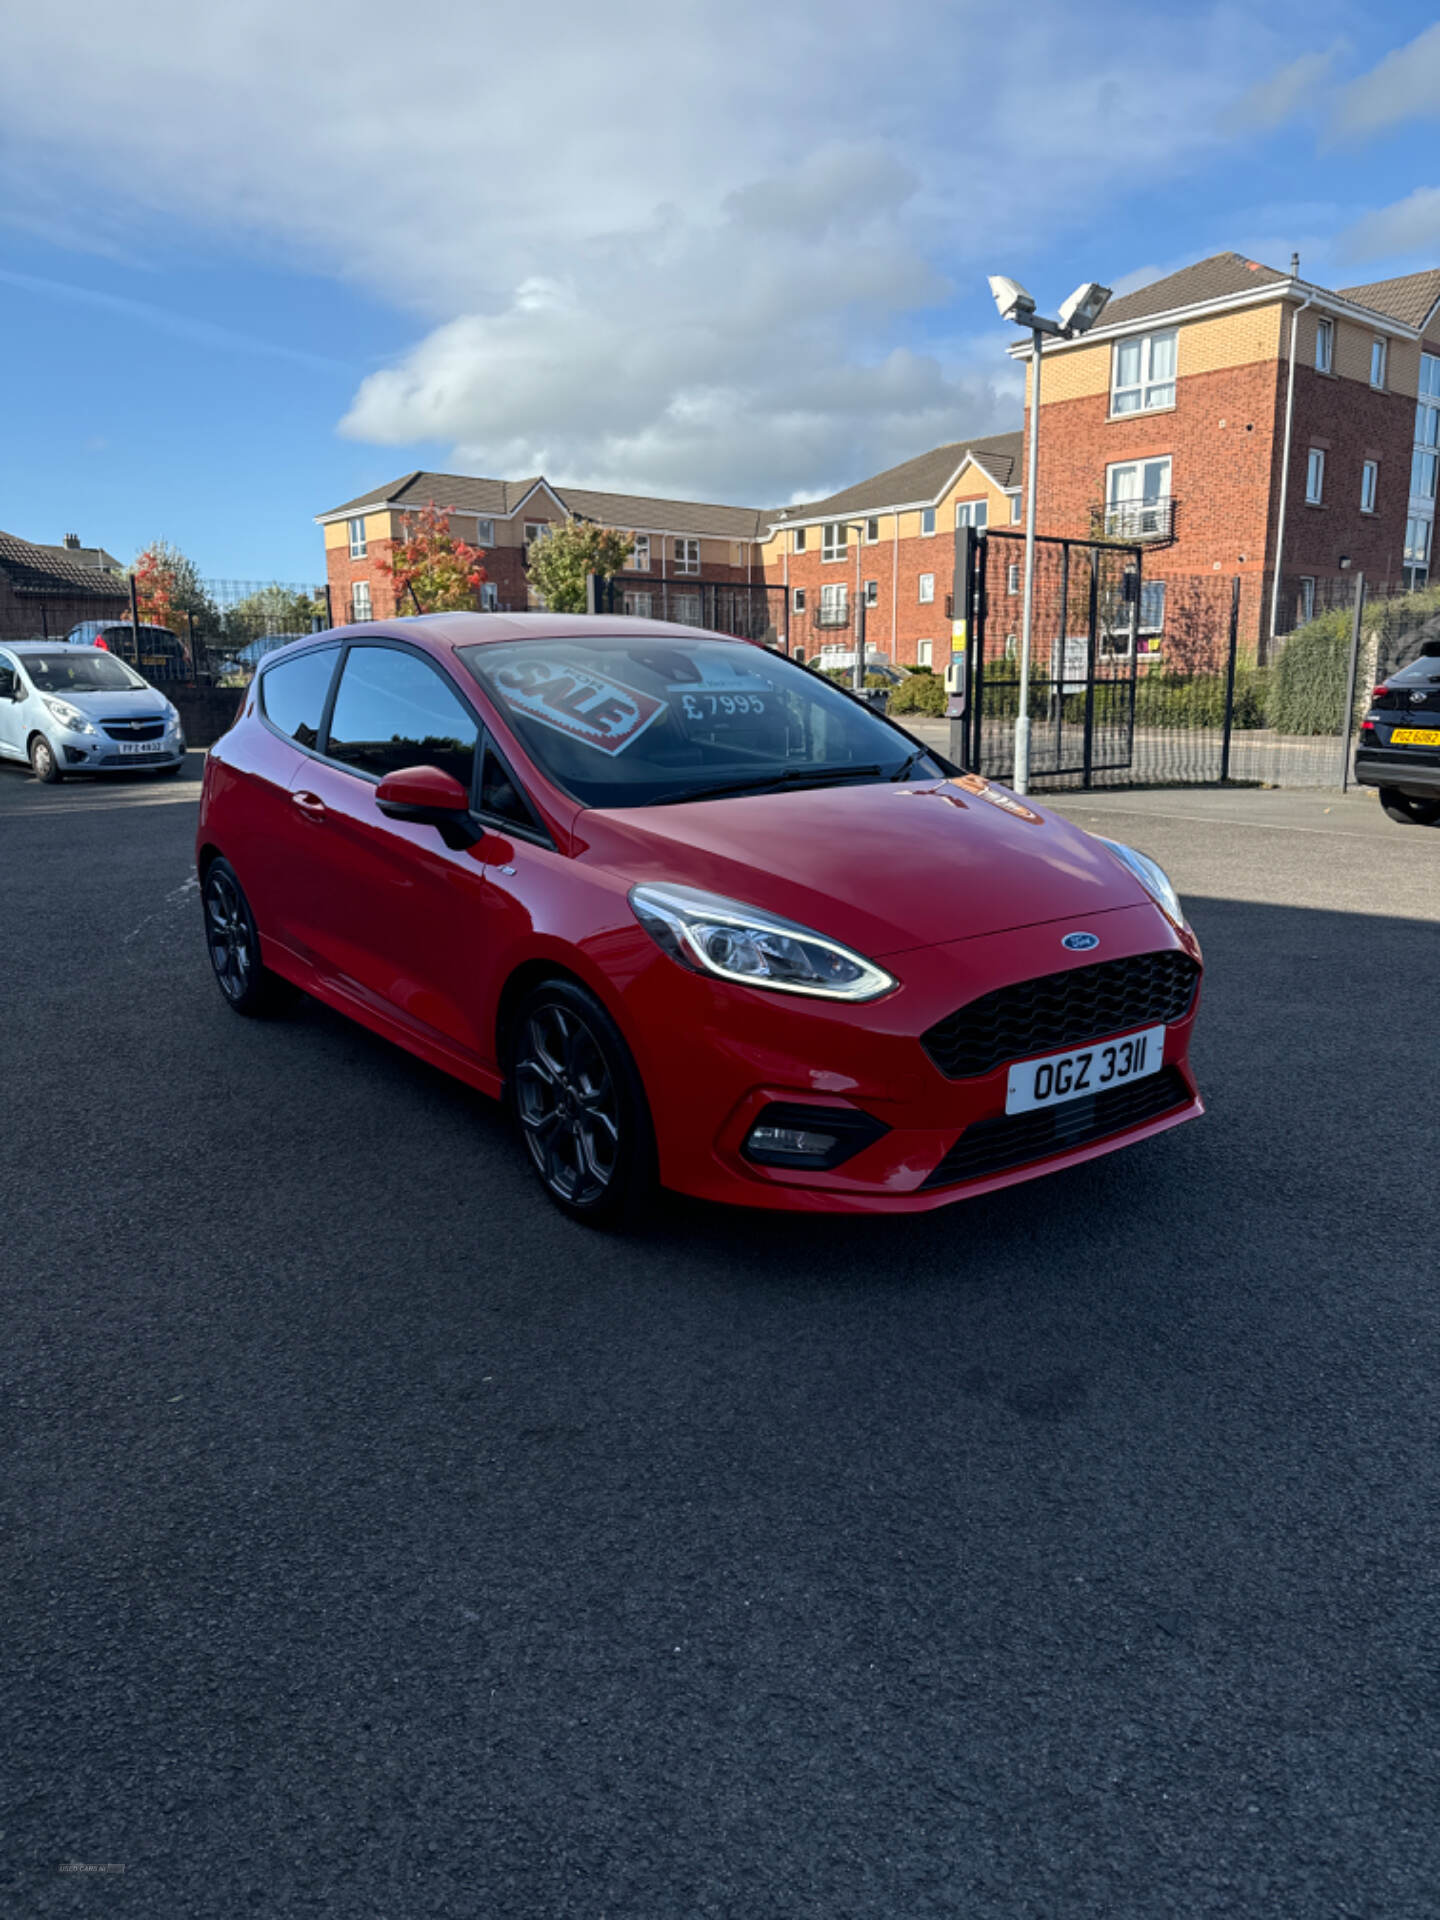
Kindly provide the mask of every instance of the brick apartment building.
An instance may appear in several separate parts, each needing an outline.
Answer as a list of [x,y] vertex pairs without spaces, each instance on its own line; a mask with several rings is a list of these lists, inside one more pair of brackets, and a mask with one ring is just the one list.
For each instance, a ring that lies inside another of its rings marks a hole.
[[[1242,637],[1248,648],[1286,631],[1362,569],[1377,587],[1419,584],[1428,578],[1440,457],[1440,269],[1336,292],[1227,252],[1111,302],[1088,336],[1044,345],[1037,532],[1130,542],[1145,548],[1140,650],[1153,656],[1180,642],[1185,617],[1217,634],[1234,575],[1242,577]],[[530,605],[524,552],[543,525],[577,515],[629,533],[637,542],[618,603],[632,613],[667,612],[672,619],[700,620],[704,585],[743,582],[768,590],[768,631],[810,657],[842,658],[852,650],[856,607],[864,601],[868,645],[902,665],[937,665],[948,652],[955,527],[1018,527],[1022,522],[1024,434],[1020,431],[947,444],[817,501],[781,509],[720,506],[559,486],[539,476],[516,482],[416,471],[319,516],[336,621],[397,612],[382,565],[409,516],[433,501],[451,509],[454,531],[485,551],[487,604],[509,609]],[[1019,552],[990,581],[1019,626]]]
[[[1194,595],[1206,576],[1242,579],[1242,635],[1252,645],[1301,621],[1357,569],[1378,586],[1423,583],[1429,567],[1440,443],[1440,269],[1334,292],[1229,252],[1205,260],[1107,305],[1095,330],[1078,341],[1048,341],[1043,349],[1037,523],[1039,533],[1132,540],[1146,547],[1147,626],[1158,634],[1165,624],[1164,592]],[[1028,341],[1010,350],[1028,356]]]
[[[488,580],[481,593],[485,606],[521,611],[531,604],[524,559],[531,541],[548,525],[576,517],[627,533],[635,544],[627,572],[635,581],[625,592],[628,611],[650,615],[656,598],[652,583],[664,582],[670,618],[700,620],[700,583],[762,581],[758,543],[771,517],[757,509],[680,501],[556,486],[540,476],[516,482],[415,471],[318,517],[323,533],[333,616],[337,622],[385,617],[412,609],[396,607],[393,584],[383,569],[408,520],[432,502],[449,511],[452,532],[483,551]],[[697,589],[692,614],[688,589]]]

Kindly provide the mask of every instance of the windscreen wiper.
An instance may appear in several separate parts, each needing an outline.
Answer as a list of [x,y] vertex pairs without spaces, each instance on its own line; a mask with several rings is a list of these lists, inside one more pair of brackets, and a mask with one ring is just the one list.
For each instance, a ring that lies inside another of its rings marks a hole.
[[859,766],[794,767],[778,775],[689,788],[657,796],[646,805],[671,804],[701,798],[711,798],[762,792],[803,785],[820,786],[844,779],[879,775],[884,770],[876,764]]

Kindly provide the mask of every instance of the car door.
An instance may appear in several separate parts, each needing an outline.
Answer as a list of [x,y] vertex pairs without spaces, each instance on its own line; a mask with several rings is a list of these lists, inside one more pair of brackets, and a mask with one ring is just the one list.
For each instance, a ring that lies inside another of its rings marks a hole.
[[0,650],[0,752],[8,758],[23,758],[25,749],[23,710],[28,690],[18,671],[15,658]]
[[398,1023],[415,1037],[484,1060],[493,1053],[482,1012],[495,946],[487,931],[486,859],[496,845],[490,835],[469,848],[451,849],[434,826],[389,819],[376,805],[375,790],[385,773],[417,765],[438,765],[473,792],[480,723],[449,677],[422,650],[379,640],[348,646],[334,696],[322,758],[305,760],[291,779],[291,807],[309,848],[304,895],[296,904],[295,932],[310,963],[343,992]]
[[317,747],[340,648],[333,642],[272,664],[258,679],[252,698],[260,725],[237,725],[212,751],[207,779],[213,791],[215,817],[224,821],[220,850],[237,869],[263,938],[296,949],[294,922],[309,883],[306,865],[313,851],[289,795],[297,769],[307,765],[307,752]]

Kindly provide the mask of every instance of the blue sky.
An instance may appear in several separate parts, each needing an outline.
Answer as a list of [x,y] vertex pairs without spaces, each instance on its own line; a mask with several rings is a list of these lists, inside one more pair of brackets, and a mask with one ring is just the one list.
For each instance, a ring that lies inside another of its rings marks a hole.
[[984,276],[1008,270],[1050,306],[1090,276],[1122,288],[1227,247],[1338,286],[1440,263],[1440,28],[1422,7],[1312,4],[1088,8],[1041,0],[1021,14],[957,0],[917,0],[902,13],[854,0],[639,4],[553,0],[543,16],[441,0],[401,25],[387,0],[322,9],[305,0],[244,0],[198,13],[188,0],[77,0],[9,25],[0,85],[0,529],[45,541],[72,530],[128,559],[152,537],[174,540],[213,578],[313,580],[323,572],[314,514],[416,465],[767,504],[815,495],[941,442],[1018,423],[1018,394]]

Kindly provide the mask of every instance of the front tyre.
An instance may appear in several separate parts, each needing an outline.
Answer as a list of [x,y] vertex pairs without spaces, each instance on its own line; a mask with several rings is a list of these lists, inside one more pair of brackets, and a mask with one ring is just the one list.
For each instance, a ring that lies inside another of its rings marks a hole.
[[207,949],[216,981],[228,1005],[239,1014],[253,1016],[281,1011],[295,999],[297,990],[262,965],[260,943],[254,919],[235,871],[226,860],[217,857],[206,871],[202,894]]
[[1378,793],[1383,811],[1389,818],[1403,824],[1434,825],[1440,822],[1440,801],[1409,796],[1396,789],[1381,787]]
[[59,784],[64,777],[58,758],[49,742],[43,735],[37,734],[31,741],[29,758],[34,777],[43,784]]
[[509,1085],[514,1112],[531,1164],[551,1200],[571,1218],[597,1226],[627,1224],[636,1220],[657,1186],[653,1132],[643,1086],[628,1047],[601,1002],[577,983],[556,977],[531,991],[520,1008],[512,1030]]

